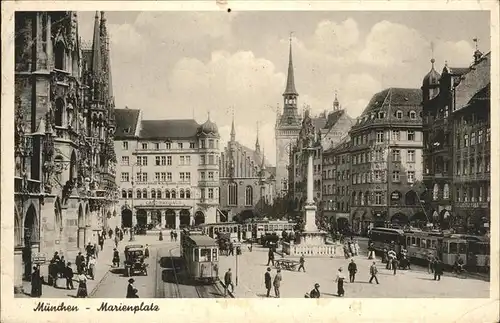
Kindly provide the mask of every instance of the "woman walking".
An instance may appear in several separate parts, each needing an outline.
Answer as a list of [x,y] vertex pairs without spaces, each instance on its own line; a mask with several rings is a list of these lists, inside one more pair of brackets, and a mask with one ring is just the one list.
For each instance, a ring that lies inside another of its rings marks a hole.
[[337,283],[337,295],[340,297],[344,296],[345,293],[343,285],[344,285],[345,276],[342,270],[342,266],[341,268],[339,268],[335,282]]
[[78,279],[79,283],[77,291],[77,298],[85,298],[88,296],[87,287],[87,280],[86,276],[82,273],[83,274],[78,275]]

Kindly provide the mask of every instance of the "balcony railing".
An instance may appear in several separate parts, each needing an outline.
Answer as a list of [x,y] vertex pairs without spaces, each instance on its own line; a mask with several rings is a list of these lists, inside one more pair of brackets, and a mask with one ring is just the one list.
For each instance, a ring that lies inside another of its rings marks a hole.
[[15,193],[23,193],[36,194],[41,192],[41,182],[37,180],[29,179],[28,179],[26,183],[27,185],[26,190],[23,190],[23,179],[20,177],[15,177],[15,185],[14,190],[15,188]]

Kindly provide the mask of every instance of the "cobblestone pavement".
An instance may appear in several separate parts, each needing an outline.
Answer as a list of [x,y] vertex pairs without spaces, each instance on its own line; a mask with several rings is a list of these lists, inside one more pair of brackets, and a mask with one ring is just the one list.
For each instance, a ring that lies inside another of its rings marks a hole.
[[[460,278],[446,272],[440,281],[434,281],[432,275],[422,270],[398,270],[396,274],[386,269],[384,264],[377,260],[379,285],[367,283],[370,277],[369,268],[373,261],[364,255],[354,257],[358,270],[354,283],[344,283],[345,297],[370,298],[410,298],[445,297],[452,298],[465,297],[470,298],[489,297],[489,283],[482,280],[470,278]],[[345,273],[350,260],[338,255],[332,258],[306,258],[305,266],[306,272],[299,272],[282,270],[281,298],[301,298],[312,289],[316,282],[321,285],[320,290],[323,297],[336,297],[336,283],[334,282],[338,268],[342,267]],[[238,257],[238,270],[236,275],[236,256],[220,256],[220,272],[222,278],[227,268],[232,267],[234,283],[238,275],[238,283],[233,296],[246,298],[265,297],[264,274],[267,268],[267,249],[254,247],[252,253],[244,246],[242,255]],[[276,273],[275,267],[271,267],[273,278]],[[289,259],[299,259],[291,257],[285,257]],[[281,258],[277,254],[276,259]]]

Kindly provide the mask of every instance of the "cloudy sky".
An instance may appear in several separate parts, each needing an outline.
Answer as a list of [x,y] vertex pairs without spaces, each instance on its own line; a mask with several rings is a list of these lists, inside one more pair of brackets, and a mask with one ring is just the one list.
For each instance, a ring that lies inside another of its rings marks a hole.
[[[282,94],[285,86],[290,31],[292,36],[296,86],[299,95],[299,106],[309,105],[314,114],[331,108],[335,90],[342,105],[352,117],[358,117],[374,93],[388,87],[404,87],[419,88],[423,77],[430,70],[431,45],[433,41],[437,71],[442,69],[446,60],[449,66],[467,66],[471,63],[474,47],[473,38],[478,38],[480,51],[490,51],[489,12],[442,11],[412,12],[236,12],[226,12],[106,12],[110,34],[112,68],[115,99],[118,108],[142,109],[147,119],[172,118],[177,119],[194,118],[200,123],[205,121],[209,111],[211,119],[217,123],[223,140],[228,141],[231,122],[231,107],[234,107],[237,140],[250,147],[254,147],[257,123],[259,123],[260,143],[265,147],[266,155],[273,164],[275,159],[274,126],[277,105],[282,108]],[[79,34],[85,40],[91,40],[95,12],[79,12]]]

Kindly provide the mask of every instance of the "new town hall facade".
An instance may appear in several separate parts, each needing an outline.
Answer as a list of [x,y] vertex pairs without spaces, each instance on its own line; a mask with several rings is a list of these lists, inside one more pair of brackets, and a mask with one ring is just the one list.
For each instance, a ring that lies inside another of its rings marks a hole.
[[76,12],[61,12],[17,12],[15,18],[15,130],[15,205],[14,214],[15,292],[21,292],[22,278],[29,278],[33,263],[40,263],[43,275],[47,268],[47,262],[56,250],[70,260],[89,242],[97,243],[97,232],[104,227],[113,225],[113,219],[116,215],[115,155],[113,145],[114,119],[114,104],[109,56],[109,42],[104,13],[96,13],[92,45],[85,48],[78,35],[78,18]]

